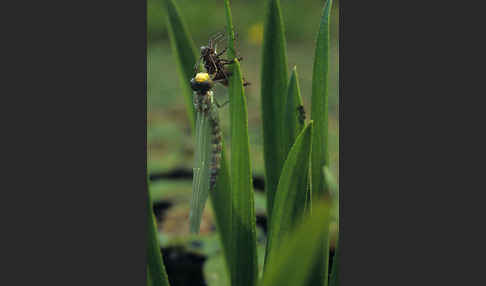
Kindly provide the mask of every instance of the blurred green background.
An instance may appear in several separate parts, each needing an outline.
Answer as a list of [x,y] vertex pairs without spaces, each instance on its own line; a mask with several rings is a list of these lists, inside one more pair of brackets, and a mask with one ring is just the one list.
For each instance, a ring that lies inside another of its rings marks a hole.
[[[185,102],[179,85],[180,81],[176,63],[169,41],[164,8],[162,0],[148,0],[147,15],[147,111],[147,122],[148,166],[149,174],[161,174],[180,169],[192,171],[194,142],[186,112]],[[247,97],[251,160],[254,175],[263,177],[263,151],[260,97],[261,60],[264,12],[264,0],[232,0],[231,4],[234,26],[237,33],[237,50],[243,58],[241,64],[244,77],[251,82],[251,86],[247,87],[245,93]],[[297,65],[300,88],[308,118],[310,118],[310,102],[315,40],[319,25],[320,17],[325,1],[307,0],[280,0],[285,27],[289,70]],[[191,179],[173,181],[166,179],[153,181],[154,201],[169,200],[173,204],[163,218],[161,241],[163,246],[186,242],[191,239],[188,235],[187,215],[191,189]],[[206,44],[210,35],[224,30],[226,21],[223,0],[175,0],[197,48]],[[339,179],[338,132],[338,82],[337,73],[331,72],[329,95],[329,145],[332,173]],[[206,237],[206,242],[199,251],[209,256],[218,242],[214,233],[211,208],[209,205],[203,223],[200,237]],[[221,285],[217,282],[227,279],[221,276],[218,261],[223,261],[220,252],[205,264],[206,280],[210,285]],[[229,132],[229,107],[220,108],[221,123],[228,151],[231,151]],[[263,193],[256,192],[256,214],[265,214],[265,198]],[[332,43],[331,58],[331,70],[337,71],[338,56],[337,45]],[[335,15],[332,19],[331,41],[336,41],[338,34],[337,26],[338,19]],[[225,88],[217,87],[215,93],[221,103],[226,100]],[[208,242],[210,237],[215,237],[215,242]]]

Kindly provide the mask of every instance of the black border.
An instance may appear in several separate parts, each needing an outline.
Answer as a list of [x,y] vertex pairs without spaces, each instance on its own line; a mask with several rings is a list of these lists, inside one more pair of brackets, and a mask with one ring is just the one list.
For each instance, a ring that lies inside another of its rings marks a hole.
[[68,2],[19,3],[17,7],[5,7],[4,27],[9,30],[2,35],[3,56],[2,67],[7,69],[2,81],[2,100],[9,100],[2,104],[2,122],[7,124],[1,131],[2,143],[2,175],[2,258],[5,268],[0,278],[0,285],[146,285],[146,38],[146,1],[94,1]]

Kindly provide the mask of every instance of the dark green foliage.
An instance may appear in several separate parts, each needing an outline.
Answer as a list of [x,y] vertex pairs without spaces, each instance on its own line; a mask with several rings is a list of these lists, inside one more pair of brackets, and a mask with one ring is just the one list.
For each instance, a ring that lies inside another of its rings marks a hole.
[[285,162],[280,179],[275,197],[272,218],[270,225],[267,249],[268,253],[266,259],[274,255],[279,248],[285,235],[291,231],[304,214],[307,192],[307,184],[308,172],[310,161],[312,130],[312,122],[310,122],[297,138]]
[[[330,199],[330,195],[329,190],[322,172],[323,167],[329,165],[328,142],[328,103],[330,51],[330,30],[329,23],[332,0],[328,0],[323,9],[320,25],[317,37],[313,70],[311,108],[311,118],[314,122],[314,131],[312,143],[311,174],[312,200],[316,200],[320,198]],[[320,248],[319,252],[322,253],[322,257],[313,267],[313,275],[309,285],[328,285],[328,271],[329,239],[327,237],[319,243]]]
[[294,286],[307,285],[312,285],[307,283],[312,270],[311,266],[316,260],[320,259],[319,242],[325,239],[329,234],[329,205],[325,203],[320,202],[315,204],[313,216],[304,219],[302,224],[297,225],[290,234],[285,235],[282,239],[282,242],[275,252],[268,261],[268,265],[265,269],[263,280],[260,285],[265,286],[273,286],[290,285]]
[[299,87],[297,71],[297,67],[293,67],[290,79],[287,90],[287,95],[285,99],[284,108],[285,106],[284,122],[283,126],[285,126],[286,131],[284,135],[286,135],[283,139],[283,143],[284,152],[287,154],[294,143],[297,136],[302,130],[304,126],[305,113]]
[[233,205],[232,218],[232,257],[231,280],[233,286],[251,286],[256,284],[257,274],[256,231],[253,193],[249,149],[248,127],[246,101],[244,96],[243,83],[241,75],[239,62],[235,61],[234,73],[231,78],[230,91],[231,136],[232,140],[231,175],[232,205]]
[[[263,42],[261,90],[263,133],[264,148],[265,180],[266,184],[265,189],[267,196],[267,209],[269,214],[271,214],[274,198],[284,161],[287,155],[285,151],[288,147],[282,144],[286,130],[283,126],[285,115],[285,100],[287,88],[288,74],[285,37],[283,21],[281,14],[280,5],[278,0],[267,0],[265,8],[265,18]],[[271,215],[267,218],[271,222]]]

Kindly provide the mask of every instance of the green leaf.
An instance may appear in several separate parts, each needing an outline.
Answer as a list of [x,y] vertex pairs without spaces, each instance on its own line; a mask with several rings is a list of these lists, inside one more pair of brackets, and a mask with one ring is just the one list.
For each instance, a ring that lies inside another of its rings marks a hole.
[[329,236],[329,204],[321,202],[316,203],[311,217],[303,219],[301,223],[290,233],[284,235],[279,246],[270,257],[263,277],[262,286],[292,285],[293,286],[306,285],[310,277],[312,269],[311,266],[317,259],[320,259],[319,250],[319,242]]
[[230,97],[230,116],[232,153],[231,156],[231,176],[232,204],[233,208],[232,215],[232,228],[231,232],[233,237],[231,249],[232,253],[231,274],[231,278],[232,286],[255,286],[257,275],[256,228],[253,193],[249,149],[249,144],[246,100],[244,96],[243,84],[239,62],[235,60],[233,74],[230,79],[229,91]]
[[310,122],[300,134],[291,149],[283,167],[274,202],[271,225],[270,225],[267,249],[267,259],[270,259],[280,247],[283,239],[293,228],[302,217],[304,213],[307,194],[308,176],[308,171],[310,163],[311,142],[312,134],[312,122]]
[[192,78],[197,58],[197,51],[190,36],[186,25],[182,18],[181,18],[179,10],[176,4],[173,0],[163,0],[167,11],[167,24],[172,51],[175,55],[178,66],[177,70],[178,70],[180,77],[180,82],[186,102],[187,113],[191,123],[191,127],[194,128],[195,113],[192,99],[193,93],[190,87],[190,79]]
[[332,0],[328,0],[323,9],[320,26],[317,38],[316,44],[312,83],[311,114],[311,118],[314,122],[314,134],[312,144],[312,190],[313,196],[321,196],[327,193],[328,191],[324,178],[321,173],[324,166],[328,166],[329,162],[328,145],[328,103],[329,61],[330,56],[329,37],[329,22]]
[[[147,240],[147,259],[148,271],[147,275],[150,279],[150,285],[155,286],[164,286],[169,285],[167,274],[163,262],[160,248],[157,235],[157,228],[153,212],[151,199],[149,190],[147,190],[148,195],[147,204],[147,225],[148,229]],[[148,181],[147,184],[148,187]]]
[[[332,0],[328,0],[323,9],[318,33],[316,43],[312,83],[311,114],[311,118],[314,122],[314,132],[312,140],[311,175],[312,197],[312,201],[316,201],[318,197],[323,197],[329,200],[330,194],[325,178],[322,173],[322,168],[329,165],[328,142],[328,93],[330,49],[330,13],[332,4]],[[309,285],[328,285],[328,268],[329,246],[329,238],[327,237],[318,243],[319,248],[318,252],[322,255],[312,267],[313,276],[310,280]]]
[[286,105],[285,103],[284,125],[287,130],[286,135],[283,139],[282,146],[283,144],[286,149],[283,151],[287,154],[290,150],[296,139],[304,127],[305,113],[302,113],[303,109],[303,105],[298,81],[297,69],[295,66],[292,71],[290,79],[287,90]]
[[[275,194],[283,165],[286,155],[282,141],[286,136],[284,135],[287,130],[283,125],[288,75],[284,27],[279,2],[278,0],[267,0],[265,10],[265,18],[263,42],[261,90],[263,130],[265,173],[265,186],[267,197],[267,209],[269,214],[271,214]],[[268,221],[271,221],[271,216],[268,216]]]
[[249,149],[247,109],[246,100],[244,94],[243,82],[239,63],[235,58],[234,28],[233,27],[229,0],[224,0],[225,6],[227,23],[228,45],[228,55],[230,59],[234,58],[235,62],[232,66],[232,75],[229,81],[228,91],[230,99],[230,121],[232,152],[230,169],[231,175],[231,217],[232,221],[231,228],[231,244],[229,254],[230,260],[229,264],[230,268],[231,286],[250,286],[255,285],[258,273],[258,266],[256,244],[256,224]]
[[228,49],[227,54],[229,58],[230,59],[235,58],[236,53],[235,52],[235,38],[234,29],[232,21],[232,16],[230,7],[229,0],[225,0],[224,2],[226,15],[227,22],[227,26],[226,28],[228,36],[229,34],[227,47]]

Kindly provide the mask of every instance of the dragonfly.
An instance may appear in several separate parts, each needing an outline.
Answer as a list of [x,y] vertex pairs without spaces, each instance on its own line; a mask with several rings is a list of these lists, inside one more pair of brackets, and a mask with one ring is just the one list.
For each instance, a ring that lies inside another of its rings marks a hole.
[[[192,195],[190,204],[191,208],[189,217],[190,233],[198,233],[204,208],[206,202],[210,191],[215,188],[219,171],[221,167],[222,149],[222,134],[218,112],[218,109],[229,103],[229,99],[224,104],[219,104],[214,95],[213,87],[217,82],[226,87],[229,85],[229,79],[232,75],[231,66],[236,60],[222,58],[228,48],[217,51],[217,45],[224,37],[224,31],[210,38],[208,44],[200,48],[201,54],[198,62],[194,68],[194,76],[190,81],[191,88],[194,92],[193,101],[196,113],[195,136],[196,143],[193,176]],[[202,61],[204,64],[205,72],[198,72]],[[243,79],[243,85],[247,86],[251,84]],[[241,62],[242,57],[235,58]]]
[[204,206],[209,194],[209,191],[215,188],[217,177],[221,166],[222,148],[222,134],[218,112],[217,108],[222,107],[215,99],[213,89],[214,81],[208,73],[198,73],[190,81],[192,90],[194,91],[193,103],[196,111],[196,124],[195,133],[196,144],[191,203],[190,204],[191,208],[189,217],[190,233],[198,233],[199,231]]

